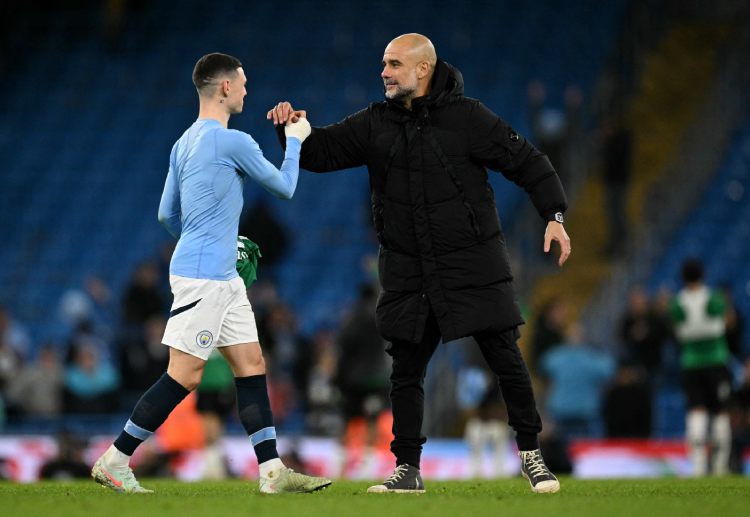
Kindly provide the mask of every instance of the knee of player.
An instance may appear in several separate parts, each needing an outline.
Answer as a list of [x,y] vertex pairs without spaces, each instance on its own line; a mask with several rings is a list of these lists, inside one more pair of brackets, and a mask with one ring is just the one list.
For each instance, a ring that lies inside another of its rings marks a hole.
[[203,370],[181,371],[177,371],[173,368],[168,370],[168,374],[177,382],[190,392],[194,391],[199,385],[202,378]]

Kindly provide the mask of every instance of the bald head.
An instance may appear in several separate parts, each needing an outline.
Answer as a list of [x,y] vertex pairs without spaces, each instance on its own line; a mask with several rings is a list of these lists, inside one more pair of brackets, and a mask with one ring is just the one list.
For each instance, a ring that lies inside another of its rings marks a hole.
[[382,77],[384,81],[386,98],[402,102],[407,108],[411,108],[411,99],[426,95],[429,91],[430,84],[437,60],[435,49],[431,41],[421,34],[409,33],[397,37],[388,44],[384,52]]
[[437,60],[435,48],[430,40],[426,36],[416,33],[410,33],[399,36],[392,40],[386,48],[386,54],[389,49],[401,49],[409,53],[417,62],[426,61],[433,69]]

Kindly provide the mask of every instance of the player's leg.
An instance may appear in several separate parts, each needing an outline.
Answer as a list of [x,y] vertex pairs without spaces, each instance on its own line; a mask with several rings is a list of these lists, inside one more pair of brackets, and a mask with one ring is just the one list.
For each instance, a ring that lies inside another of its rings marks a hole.
[[537,410],[530,377],[517,344],[520,335],[518,329],[514,328],[503,332],[491,331],[480,333],[474,336],[488,365],[497,377],[507,409],[509,424],[516,432],[516,440],[522,465],[522,474],[529,480],[532,490],[537,493],[554,493],[560,489],[559,481],[548,469],[542,457],[537,437],[542,428],[541,419]]
[[712,415],[711,422],[711,440],[713,453],[711,460],[711,468],[712,474],[719,476],[728,474],[729,468],[729,462],[732,442],[730,416],[727,410],[731,394],[731,373],[723,366],[712,368],[711,397],[708,409]]
[[439,329],[434,315],[430,313],[426,325],[422,341],[417,343],[393,341],[386,352],[393,357],[390,396],[393,415],[393,430],[394,438],[391,444],[391,450],[396,459],[396,470],[381,484],[368,487],[368,493],[424,493],[424,485],[419,471],[422,447],[427,438],[422,434],[422,427],[424,408],[424,380],[427,366],[440,340]]
[[303,475],[285,467],[279,457],[276,446],[276,433],[268,394],[265,364],[260,345],[258,341],[254,315],[249,304],[231,308],[225,315],[220,332],[217,347],[229,364],[235,377],[238,411],[241,423],[247,432],[255,451],[260,471],[260,489],[261,493],[310,492],[324,488],[332,483],[329,479]]
[[683,377],[683,386],[687,400],[686,427],[686,439],[693,470],[693,476],[705,476],[708,471],[708,453],[707,449],[708,441],[709,414],[706,406],[707,400],[702,369],[684,370]]
[[477,416],[472,416],[467,422],[464,431],[464,439],[469,447],[469,470],[471,478],[480,478],[483,473],[483,463],[485,443],[484,430],[484,422]]
[[92,470],[92,477],[101,484],[117,491],[134,492],[143,492],[129,467],[129,460],[136,448],[156,431],[172,411],[200,382],[204,365],[216,344],[214,337],[220,328],[224,310],[222,304],[227,302],[226,282],[171,276],[170,283],[174,298],[173,305],[162,342],[170,348],[170,358],[167,371],[139,400],[123,430],[114,443],[95,464]]
[[152,435],[167,418],[171,412],[200,382],[204,360],[170,347],[170,359],[167,372],[145,392],[137,403],[123,430],[111,446],[97,461],[92,470],[92,477],[102,485],[121,492],[138,493],[151,492],[142,488],[133,475],[129,465],[130,459],[137,447]]
[[708,469],[708,456],[707,445],[709,418],[708,412],[703,407],[697,406],[688,409],[686,416],[686,436],[688,444],[689,453],[693,469],[694,476],[706,476]]

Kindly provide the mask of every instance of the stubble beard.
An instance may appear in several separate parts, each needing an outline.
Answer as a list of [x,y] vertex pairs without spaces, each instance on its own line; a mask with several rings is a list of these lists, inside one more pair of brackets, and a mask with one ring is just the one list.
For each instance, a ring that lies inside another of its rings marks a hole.
[[414,93],[416,90],[416,88],[405,88],[397,84],[395,91],[389,92],[386,88],[385,93],[385,97],[390,100],[401,103],[405,103],[414,97]]

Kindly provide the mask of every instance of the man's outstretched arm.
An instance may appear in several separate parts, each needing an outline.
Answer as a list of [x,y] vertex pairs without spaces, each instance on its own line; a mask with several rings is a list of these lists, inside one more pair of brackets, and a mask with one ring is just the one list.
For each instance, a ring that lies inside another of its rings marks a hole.
[[[361,166],[366,164],[366,150],[369,137],[369,110],[365,109],[350,116],[338,123],[323,127],[314,127],[311,134],[305,141],[300,154],[300,167],[313,172],[328,172]],[[306,115],[305,110],[294,110],[289,102],[281,102],[272,108],[267,114],[267,119],[273,121],[282,147],[286,146],[283,130],[284,125],[289,119],[293,122]]]

